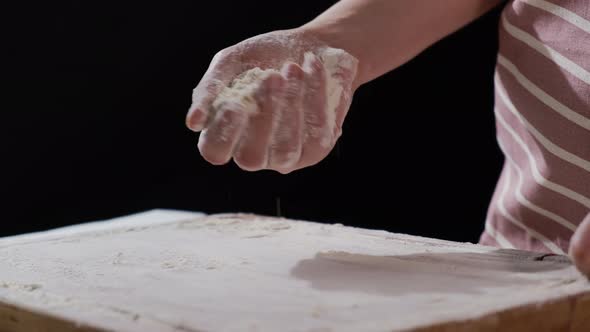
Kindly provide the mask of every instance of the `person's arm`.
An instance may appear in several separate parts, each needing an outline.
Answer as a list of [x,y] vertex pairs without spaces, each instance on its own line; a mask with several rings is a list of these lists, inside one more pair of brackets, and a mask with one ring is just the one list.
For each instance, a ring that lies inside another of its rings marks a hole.
[[502,2],[503,0],[342,0],[300,29],[333,46],[345,49],[359,59],[359,72],[355,86],[358,86],[374,79],[402,65],[439,40],[464,26]]
[[579,226],[571,240],[569,253],[577,267],[579,271],[580,271],[590,278],[590,214],[589,212],[584,220]]
[[[205,159],[215,165],[225,164],[233,159],[243,170],[254,171],[266,169],[287,173],[316,164],[325,158],[333,148],[341,134],[341,129],[355,91],[359,86],[401,65],[440,39],[470,22],[502,1],[495,0],[342,0],[312,21],[296,29],[271,32],[251,38],[218,53],[193,93],[193,103],[187,115],[187,126],[194,131],[200,132],[199,149]],[[239,91],[228,91],[228,87],[236,77],[255,67],[271,69],[255,77],[253,84],[246,85],[238,84]]]

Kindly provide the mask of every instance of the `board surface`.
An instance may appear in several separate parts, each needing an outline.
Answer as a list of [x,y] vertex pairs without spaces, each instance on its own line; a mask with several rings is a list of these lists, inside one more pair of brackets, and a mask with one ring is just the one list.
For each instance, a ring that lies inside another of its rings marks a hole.
[[578,273],[566,257],[487,247],[342,226],[248,215],[202,215],[186,212],[157,210],[120,219],[29,235],[0,239],[0,331],[361,331],[590,331],[590,282]]

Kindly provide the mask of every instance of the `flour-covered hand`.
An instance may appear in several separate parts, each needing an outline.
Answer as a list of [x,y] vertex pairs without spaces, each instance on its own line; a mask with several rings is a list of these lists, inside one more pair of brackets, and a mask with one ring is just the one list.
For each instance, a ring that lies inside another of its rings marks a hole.
[[357,72],[358,60],[344,50],[331,48],[308,34],[294,30],[273,32],[251,38],[218,53],[213,59],[207,71],[195,89],[193,95],[193,103],[187,115],[187,126],[194,131],[201,132],[198,146],[202,156],[211,163],[217,165],[224,164],[233,159],[242,169],[250,171],[269,169],[285,173],[316,164],[327,156],[342,133],[342,125],[349,108],[354,91],[353,83]]

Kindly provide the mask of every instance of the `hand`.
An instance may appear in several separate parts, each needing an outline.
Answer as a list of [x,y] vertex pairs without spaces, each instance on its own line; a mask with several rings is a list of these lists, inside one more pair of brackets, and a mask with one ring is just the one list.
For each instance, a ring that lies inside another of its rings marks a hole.
[[571,256],[575,263],[578,269],[587,276],[590,277],[590,213],[589,213],[577,230],[572,238],[569,251]]
[[[358,60],[343,50],[338,53],[334,68],[328,68],[321,54],[329,47],[303,31],[289,30],[273,32],[254,37],[219,52],[213,59],[207,71],[193,92],[193,103],[187,115],[187,126],[194,131],[201,132],[198,145],[201,155],[209,162],[215,165],[227,164],[232,158],[243,170],[253,171],[268,169],[286,173],[316,164],[327,156],[342,133],[342,125],[349,108],[354,91],[353,83],[356,75]],[[215,100],[237,76],[256,67],[276,70],[265,75],[252,93],[255,107],[254,111],[245,109],[244,104],[219,102]],[[335,81],[340,89],[330,110],[328,95]]]

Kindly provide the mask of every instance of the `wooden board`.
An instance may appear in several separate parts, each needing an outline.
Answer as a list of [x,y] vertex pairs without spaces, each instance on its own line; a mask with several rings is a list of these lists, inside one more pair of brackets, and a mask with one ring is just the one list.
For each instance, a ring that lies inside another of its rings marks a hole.
[[126,218],[0,240],[0,331],[304,331],[590,331],[590,283],[575,270],[567,257],[492,248],[348,227],[247,215],[218,215],[208,216],[176,211],[154,211]]

